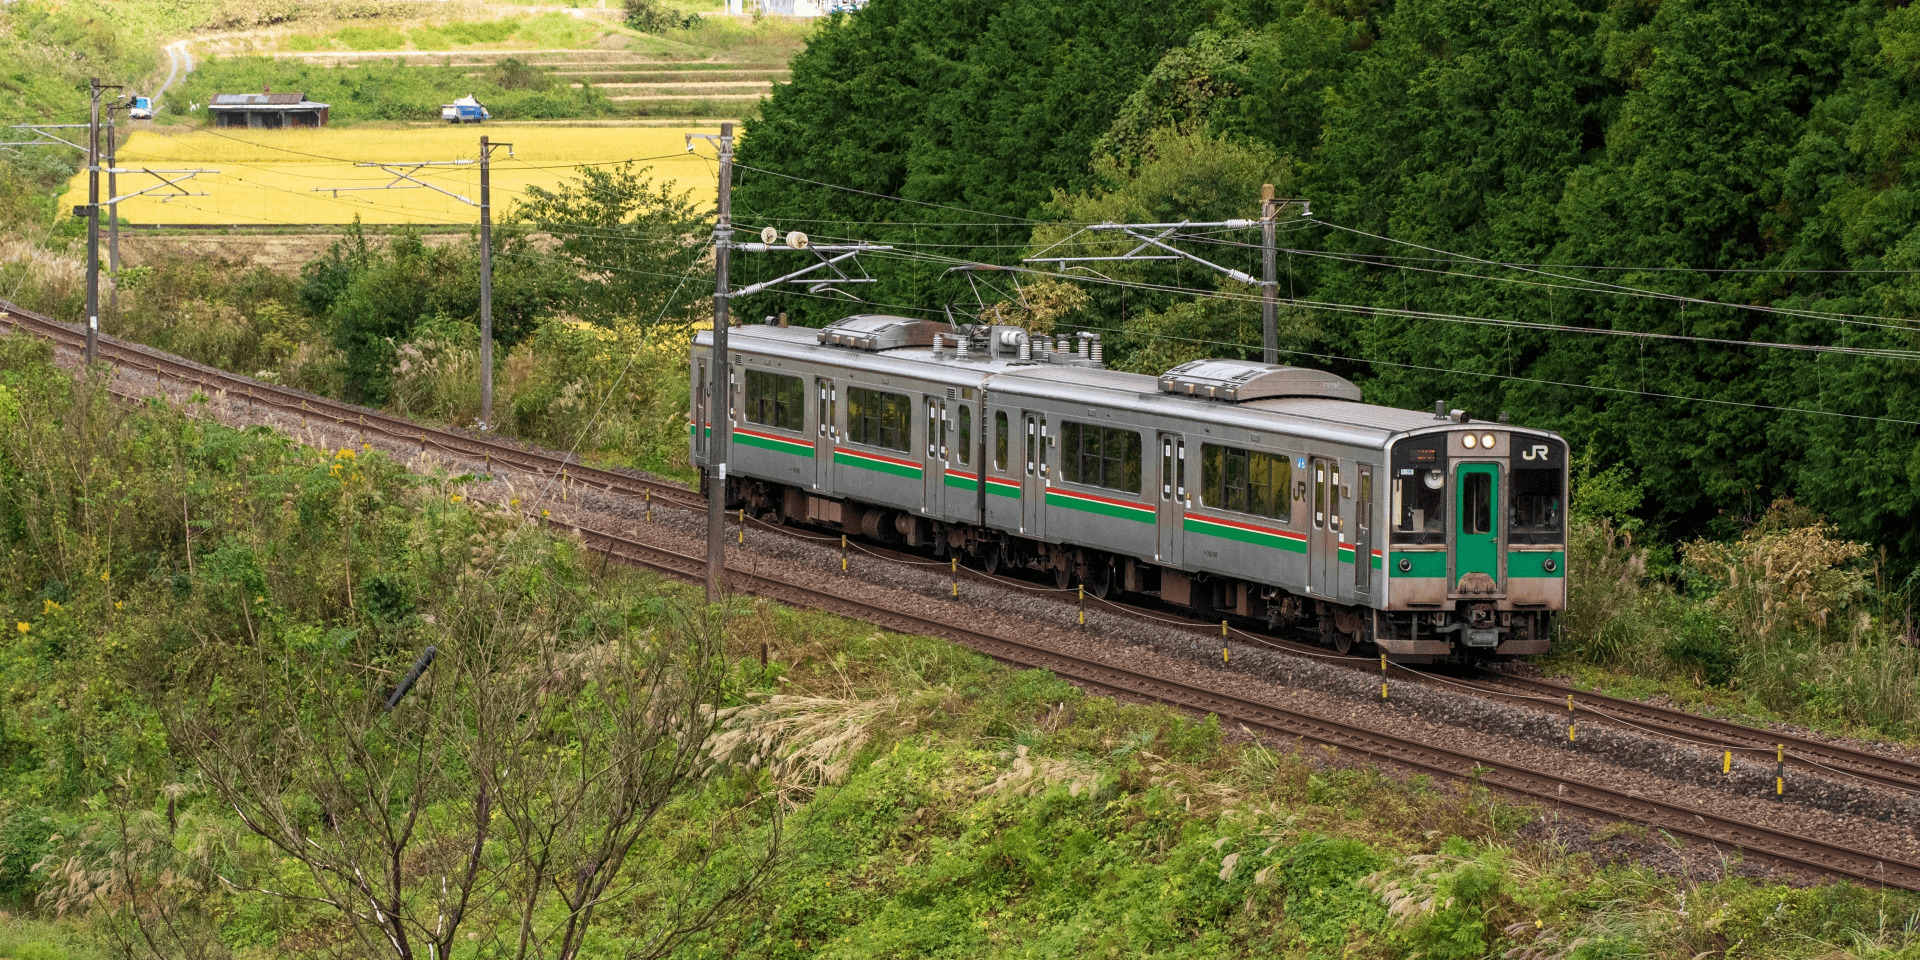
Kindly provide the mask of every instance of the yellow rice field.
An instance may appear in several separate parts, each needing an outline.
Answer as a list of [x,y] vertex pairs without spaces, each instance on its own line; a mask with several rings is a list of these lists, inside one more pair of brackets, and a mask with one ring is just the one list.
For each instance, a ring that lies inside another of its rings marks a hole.
[[[514,158],[496,149],[491,175],[495,218],[504,217],[515,199],[531,184],[551,189],[575,175],[579,166],[636,158],[655,180],[670,180],[703,205],[711,202],[714,179],[710,148],[703,145],[699,156],[685,153],[685,134],[718,132],[708,127],[580,126],[490,123],[483,126],[436,125],[404,128],[332,127],[315,130],[193,130],[175,127],[138,127],[120,146],[118,161],[120,168],[213,169],[183,184],[189,192],[208,195],[182,197],[168,187],[119,204],[124,222],[158,224],[326,224],[351,222],[356,215],[366,223],[476,224],[477,208],[429,188],[332,192],[333,188],[382,186],[395,179],[376,168],[355,167],[358,162],[477,159],[479,136],[514,144]],[[415,175],[441,189],[478,201],[478,164],[426,167]],[[119,193],[125,195],[160,183],[152,175],[120,175]],[[72,180],[62,209],[86,202],[85,173]]]

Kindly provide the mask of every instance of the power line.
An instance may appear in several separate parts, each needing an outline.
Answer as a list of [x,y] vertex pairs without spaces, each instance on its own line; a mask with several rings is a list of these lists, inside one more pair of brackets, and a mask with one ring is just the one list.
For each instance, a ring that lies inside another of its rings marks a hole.
[[[1569,326],[1388,307],[1309,300],[1296,298],[1279,298],[1279,302],[1293,306],[1330,312],[1432,320],[1469,325],[1505,327],[1543,332],[1700,343],[1724,346],[1749,347],[1816,353],[1829,353],[1920,361],[1920,351],[1763,341],[1751,341],[1638,331]],[[1257,303],[1258,297],[1154,283],[1115,280],[1101,275],[1090,276],[1010,266],[999,269],[1071,281],[1087,282],[1218,299]],[[896,259],[916,259],[960,265],[967,261],[904,252],[891,255]]]

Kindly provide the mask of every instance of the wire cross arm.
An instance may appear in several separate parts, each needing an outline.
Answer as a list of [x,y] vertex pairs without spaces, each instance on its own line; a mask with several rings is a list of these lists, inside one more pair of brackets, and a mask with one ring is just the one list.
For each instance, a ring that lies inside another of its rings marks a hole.
[[467,166],[478,162],[471,159],[445,161],[395,162],[369,162],[355,163],[356,167],[376,168],[395,177],[390,183],[377,186],[353,187],[329,187],[313,188],[313,192],[327,192],[337,198],[339,193],[358,191],[425,188],[445,195],[471,206],[479,206],[478,202],[413,176],[424,168],[431,166]]
[[[871,245],[852,245],[852,249],[843,249],[837,256],[827,257],[823,255],[819,262],[776,278],[744,287],[732,293],[735,298],[760,292],[780,284],[796,281],[802,277],[824,268],[833,267],[838,278],[816,278],[808,282],[815,284],[830,284],[842,282],[860,282],[860,278],[849,278],[834,265],[853,258],[864,252],[892,250],[891,246]],[[833,252],[821,247],[808,248],[813,251]]]
[[111,205],[150,193],[171,188],[175,191],[159,198],[162,203],[184,197],[209,196],[206,192],[189,192],[182,184],[200,174],[219,174],[221,170],[196,168],[188,169],[163,169],[114,167],[102,171],[117,175],[128,175],[142,173],[156,177],[161,182],[147,188],[101,201],[102,205]]
[[0,143],[0,147],[43,146],[63,145],[84,151],[88,149],[86,145],[68,140],[61,136],[47,131],[53,130],[76,129],[90,129],[90,124],[18,124],[10,126],[9,130],[19,130],[36,135],[39,139],[28,141],[20,141]]

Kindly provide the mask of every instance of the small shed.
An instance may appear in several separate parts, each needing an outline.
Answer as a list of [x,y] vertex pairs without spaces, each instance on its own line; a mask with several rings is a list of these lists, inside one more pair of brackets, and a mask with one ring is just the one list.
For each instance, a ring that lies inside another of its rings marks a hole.
[[258,94],[216,94],[208,106],[217,127],[278,128],[301,127],[322,127],[327,125],[330,104],[309,101],[304,93],[274,93],[268,87]]

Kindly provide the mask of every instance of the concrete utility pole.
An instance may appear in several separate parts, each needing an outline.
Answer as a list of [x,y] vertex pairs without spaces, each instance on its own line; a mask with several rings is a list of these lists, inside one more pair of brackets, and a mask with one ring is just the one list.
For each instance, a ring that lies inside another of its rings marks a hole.
[[490,143],[489,138],[483,135],[480,139],[480,200],[479,204],[480,268],[480,381],[481,397],[480,429],[491,430],[493,426],[493,346],[492,323],[492,262],[490,200],[490,158],[493,147],[506,146],[511,157],[512,144]]
[[[716,214],[714,233],[716,278],[713,340],[710,361],[712,375],[708,384],[707,423],[694,423],[695,438],[703,428],[708,431],[707,493],[709,501],[707,559],[708,572],[707,593],[709,602],[718,602],[724,592],[724,566],[727,457],[731,426],[730,373],[727,366],[730,299],[752,295],[788,282],[809,284],[811,293],[874,281],[870,278],[848,276],[840,265],[865,252],[893,250],[891,246],[866,244],[814,245],[802,231],[789,232],[782,246],[777,229],[767,225],[760,233],[760,242],[732,243],[731,174],[734,140],[732,123],[722,123],[720,135],[687,134],[687,151],[692,152],[695,138],[715,143],[719,159]],[[730,251],[755,252],[802,252],[814,255],[816,262],[798,270],[732,291],[729,285]],[[809,276],[824,270],[832,274]]]
[[117,209],[117,128],[113,118],[113,106],[108,108],[106,157],[108,182],[107,192],[110,199],[108,207],[109,240],[108,245],[108,271],[114,282],[109,295],[109,314],[118,321],[119,316],[117,302],[117,272],[119,268],[118,246],[119,232]]
[[1278,209],[1273,184],[1264,184],[1261,193],[1262,264],[1263,268],[1262,297],[1263,363],[1278,364],[1277,306],[1276,218]]
[[710,422],[708,492],[709,507],[707,549],[707,602],[718,603],[724,591],[725,518],[727,479],[727,446],[731,412],[727,352],[727,335],[729,319],[729,255],[731,244],[731,169],[734,141],[732,122],[722,123],[718,141],[719,157],[716,220],[714,231],[716,281],[708,410]]
[[480,366],[481,410],[477,427],[483,431],[492,429],[492,255],[490,233],[490,159],[492,149],[506,147],[509,159],[514,156],[513,143],[493,142],[483,135],[480,139],[480,198],[478,202],[420,178],[421,172],[429,167],[473,165],[475,160],[379,162],[355,163],[356,167],[377,168],[396,179],[381,186],[313,188],[313,192],[325,192],[337,197],[339,193],[370,190],[428,189],[480,209]]
[[96,77],[90,79],[90,111],[88,153],[89,188],[88,211],[88,246],[86,311],[88,319],[84,356],[85,362],[90,365],[96,360],[99,319],[99,301],[98,294],[99,272],[100,140],[100,113],[102,86]]

